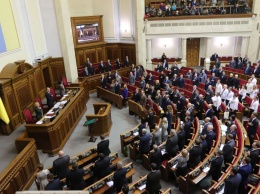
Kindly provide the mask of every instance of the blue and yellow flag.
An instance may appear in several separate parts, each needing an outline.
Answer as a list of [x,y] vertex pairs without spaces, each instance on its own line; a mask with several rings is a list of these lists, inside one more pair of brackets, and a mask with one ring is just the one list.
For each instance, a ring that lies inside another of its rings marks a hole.
[[0,99],[0,119],[6,123],[7,124],[9,124],[10,121],[7,113],[1,98]]

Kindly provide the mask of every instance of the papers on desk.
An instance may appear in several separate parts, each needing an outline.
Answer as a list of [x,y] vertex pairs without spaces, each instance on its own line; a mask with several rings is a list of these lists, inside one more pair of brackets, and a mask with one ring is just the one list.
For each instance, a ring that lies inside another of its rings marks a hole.
[[166,153],[165,149],[162,149],[161,152],[162,155],[166,154]]
[[134,136],[138,136],[139,134],[139,132],[137,132],[133,133]]
[[48,119],[52,118],[52,116],[45,116],[44,118]]
[[112,187],[114,184],[114,182],[112,181],[110,181],[106,183],[109,187]]
[[65,94],[64,97],[68,96],[68,94]]
[[63,105],[67,103],[67,100],[63,101],[61,101],[62,106]]
[[215,193],[217,194],[224,194],[224,191],[225,187],[224,187],[219,191]]
[[142,191],[142,190],[146,188],[146,184],[143,185],[139,187],[138,186],[138,190]]
[[203,172],[207,173],[210,169],[209,167],[205,167],[203,170]]
[[38,122],[35,123],[37,124],[42,124],[43,122],[42,121],[38,121]]
[[219,150],[223,150],[224,144],[221,144]]
[[178,164],[178,162],[177,162],[171,167],[175,169],[176,169],[176,168]]

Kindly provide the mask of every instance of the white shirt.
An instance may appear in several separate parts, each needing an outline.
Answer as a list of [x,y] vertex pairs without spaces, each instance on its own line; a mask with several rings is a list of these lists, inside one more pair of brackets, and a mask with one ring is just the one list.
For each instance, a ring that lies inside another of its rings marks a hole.
[[254,110],[254,112],[258,112],[258,109],[259,101],[256,100],[255,102],[254,100],[251,102],[250,109]]
[[251,78],[251,83],[254,85],[256,85],[257,81],[256,77],[255,79],[254,77],[252,80]]
[[226,99],[227,100],[231,101],[233,98],[234,93],[232,91],[228,91]]
[[247,83],[246,85],[247,89],[247,93],[248,93],[252,92],[253,88],[253,84],[251,83]]
[[239,102],[238,98],[234,98],[230,101],[229,102],[229,108],[232,110],[238,110],[238,102]]
[[239,89],[239,93],[242,97],[243,100],[246,96],[246,92],[247,93],[246,89]]
[[229,93],[228,89],[223,89],[221,95],[221,99],[226,100],[227,99],[228,91]]
[[212,99],[213,104],[217,109],[218,111],[219,109],[219,108],[221,104],[221,97],[220,96],[216,97],[218,96],[213,96]]
[[215,94],[216,93],[217,93],[221,94],[223,87],[222,89],[222,84],[216,84]]
[[258,89],[253,90],[250,94],[250,98],[252,98],[253,99],[256,95],[257,97]]

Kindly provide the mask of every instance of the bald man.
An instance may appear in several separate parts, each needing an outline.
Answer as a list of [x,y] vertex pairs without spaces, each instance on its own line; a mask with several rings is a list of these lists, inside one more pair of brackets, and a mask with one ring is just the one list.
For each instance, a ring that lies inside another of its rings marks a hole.
[[64,153],[61,149],[58,154],[59,158],[57,158],[57,159],[53,161],[53,173],[60,179],[61,179],[65,178],[68,172],[69,172],[69,168],[68,168],[70,161],[70,157],[68,155],[64,155]]

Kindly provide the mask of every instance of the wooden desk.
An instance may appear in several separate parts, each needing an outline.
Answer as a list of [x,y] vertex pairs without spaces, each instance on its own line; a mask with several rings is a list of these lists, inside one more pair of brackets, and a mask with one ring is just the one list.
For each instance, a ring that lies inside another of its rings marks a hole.
[[146,118],[147,113],[148,115],[146,108],[143,107],[139,104],[132,100],[128,100],[129,112],[129,113],[133,112],[133,113],[141,118]]
[[125,153],[125,147],[133,142],[138,139],[138,136],[133,135],[136,131],[137,133],[139,129],[139,125],[141,124],[139,124],[133,128],[132,129],[128,131],[123,133],[124,134],[120,134],[121,149],[121,153]]
[[90,114],[86,115],[87,120],[96,119],[98,119],[98,121],[93,124],[92,128],[91,135],[98,136],[102,134],[103,134],[106,136],[108,136],[110,132],[112,126],[111,111],[111,104],[107,103],[95,103],[97,104],[93,104],[94,108],[94,114]]
[[123,107],[123,98],[119,95],[112,92],[106,89],[102,88],[98,86],[97,87],[97,97],[99,97],[109,101],[109,102],[113,102],[119,109],[122,109]]
[[64,109],[61,109],[56,117],[52,122],[40,124],[26,124],[26,130],[29,137],[34,138],[38,149],[42,149],[44,153],[49,153],[47,154],[53,155],[57,154],[63,147],[80,120],[86,110],[85,95],[84,89],[81,87],[74,97],[71,97],[70,102],[66,105]]

